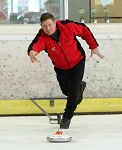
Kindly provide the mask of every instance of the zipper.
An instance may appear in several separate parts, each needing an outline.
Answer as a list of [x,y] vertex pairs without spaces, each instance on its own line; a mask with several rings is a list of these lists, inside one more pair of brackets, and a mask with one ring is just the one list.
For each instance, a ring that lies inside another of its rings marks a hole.
[[66,56],[62,47],[60,42],[57,42],[62,51],[62,52],[64,55],[66,61],[69,67],[69,69],[71,69],[70,65]]

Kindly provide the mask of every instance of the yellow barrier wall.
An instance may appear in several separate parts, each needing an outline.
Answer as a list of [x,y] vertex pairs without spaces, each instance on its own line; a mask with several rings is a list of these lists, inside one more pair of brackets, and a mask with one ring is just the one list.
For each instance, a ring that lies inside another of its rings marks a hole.
[[[122,98],[101,98],[97,99],[93,98],[95,99],[84,99],[80,105],[79,104],[75,112],[78,113],[113,113],[122,112]],[[9,115],[41,115],[45,114],[31,101],[33,100],[0,100],[0,116]],[[45,111],[51,114],[59,113],[63,113],[65,107],[66,101],[66,99],[54,99],[54,106],[50,106],[50,99],[41,99],[39,100],[35,100],[35,102],[41,106]]]

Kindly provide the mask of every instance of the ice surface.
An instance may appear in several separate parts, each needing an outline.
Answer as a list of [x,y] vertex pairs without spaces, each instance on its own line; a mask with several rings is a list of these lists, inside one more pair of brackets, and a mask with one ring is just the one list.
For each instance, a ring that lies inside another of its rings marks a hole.
[[42,116],[10,117],[0,117],[0,150],[56,150],[68,149],[71,150],[122,150],[122,114],[119,115],[90,115],[74,116],[71,122],[70,128],[68,129],[62,130],[64,133],[72,136],[72,141],[67,143],[52,143],[48,142],[46,138],[50,135],[54,133],[58,130],[59,126],[58,124],[50,124],[47,116]]

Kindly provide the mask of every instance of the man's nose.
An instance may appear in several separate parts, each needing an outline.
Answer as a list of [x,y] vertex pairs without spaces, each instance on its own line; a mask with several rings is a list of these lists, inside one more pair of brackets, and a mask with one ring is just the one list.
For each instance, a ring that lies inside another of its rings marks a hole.
[[47,30],[51,29],[49,28],[51,27],[47,26]]

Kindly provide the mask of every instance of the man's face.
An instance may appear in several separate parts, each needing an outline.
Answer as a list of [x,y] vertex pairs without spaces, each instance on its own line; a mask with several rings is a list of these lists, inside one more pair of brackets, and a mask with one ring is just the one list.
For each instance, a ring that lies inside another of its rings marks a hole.
[[41,26],[43,30],[46,34],[51,35],[56,31],[56,22],[51,20],[52,19],[48,19],[48,20],[42,22],[41,25]]

